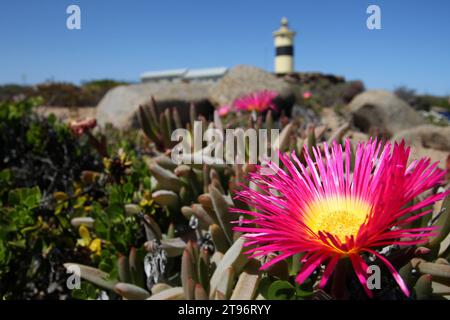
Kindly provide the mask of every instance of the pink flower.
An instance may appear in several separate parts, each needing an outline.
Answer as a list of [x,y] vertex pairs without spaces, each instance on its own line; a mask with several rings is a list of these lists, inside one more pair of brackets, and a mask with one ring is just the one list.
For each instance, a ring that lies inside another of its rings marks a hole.
[[[409,295],[408,287],[392,265],[376,248],[392,245],[416,245],[426,243],[435,230],[436,226],[410,227],[409,223],[433,211],[426,207],[444,198],[450,191],[427,196],[422,200],[412,203],[414,198],[438,184],[443,179],[445,172],[437,168],[438,163],[430,164],[430,159],[424,157],[407,165],[410,149],[405,147],[404,142],[393,145],[372,140],[357,144],[354,163],[351,163],[351,148],[349,140],[346,140],[344,149],[334,142],[331,147],[324,143],[324,156],[318,147],[313,148],[315,162],[305,146],[304,150],[305,160],[303,164],[295,154],[279,154],[285,170],[273,163],[269,164],[276,174],[263,176],[261,172],[251,173],[250,178],[258,188],[244,187],[243,191],[238,192],[236,198],[248,204],[254,211],[232,209],[232,211],[251,216],[254,219],[245,219],[234,230],[246,233],[247,245],[255,245],[248,252],[253,257],[266,256],[270,253],[279,252],[278,256],[263,265],[261,269],[266,269],[275,263],[298,253],[304,253],[302,267],[296,278],[297,283],[302,283],[322,264],[326,264],[318,287],[323,288],[332,274],[340,258],[348,257],[358,278],[368,295],[372,297],[372,292],[367,287],[367,265],[361,254],[371,254],[385,264],[405,294]],[[421,209],[425,210],[421,213],[415,213]]]
[[307,92],[304,92],[302,96],[303,96],[303,99],[307,100],[311,98],[312,97],[312,93],[309,91],[305,91]]
[[223,117],[224,116],[225,116],[230,112],[231,108],[229,106],[225,105],[224,105],[220,107],[219,106],[218,112],[219,116]]
[[78,121],[72,121],[69,123],[69,127],[72,132],[77,136],[81,136],[84,132],[95,127],[97,124],[96,119],[92,119],[91,118],[87,119]]
[[255,92],[237,99],[233,103],[237,110],[263,112],[270,108],[276,110],[276,106],[273,103],[273,99],[278,96],[278,92],[267,90],[262,90],[264,91]]

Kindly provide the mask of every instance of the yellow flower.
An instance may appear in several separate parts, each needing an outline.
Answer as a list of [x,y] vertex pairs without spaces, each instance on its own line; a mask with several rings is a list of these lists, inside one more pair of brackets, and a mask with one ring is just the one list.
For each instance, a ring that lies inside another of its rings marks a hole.
[[142,208],[147,208],[152,206],[154,202],[154,201],[150,192],[146,191],[145,191],[139,204]]
[[100,255],[101,251],[101,239],[95,238],[97,239],[92,239],[90,233],[88,229],[85,225],[81,224],[79,228],[79,234],[81,238],[77,240],[77,245],[84,247],[88,247],[94,254],[99,255]]
[[77,244],[80,246],[85,247],[89,246],[90,242],[92,241],[89,230],[88,229],[85,225],[81,224],[78,231],[81,238],[77,240]]
[[106,170],[109,170],[111,166],[111,160],[107,158],[103,158],[103,164]]
[[97,255],[100,255],[101,251],[101,239],[97,239],[99,238],[95,239],[90,243],[89,248],[91,251]]
[[120,161],[121,164],[126,167],[131,166],[132,162],[132,161],[127,160],[127,154],[122,150],[124,149],[119,149],[118,154]]
[[145,207],[149,205],[150,203],[151,205],[151,199],[150,201],[146,199],[142,199],[139,204],[140,204],[141,207]]
[[81,194],[83,190],[82,186],[79,182],[75,182],[74,185],[74,194],[77,195]]
[[66,200],[68,197],[68,195],[66,193],[57,191],[58,192],[54,192],[53,195],[54,199],[58,202]]

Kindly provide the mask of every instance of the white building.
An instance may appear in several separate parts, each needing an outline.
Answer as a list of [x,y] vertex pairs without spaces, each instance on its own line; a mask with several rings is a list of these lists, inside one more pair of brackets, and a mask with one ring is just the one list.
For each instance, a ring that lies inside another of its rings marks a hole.
[[176,69],[146,72],[140,75],[141,82],[167,82],[184,81],[188,82],[193,81],[212,82],[216,81],[221,78],[227,73],[228,69],[225,67],[217,67],[213,68],[191,69],[184,68],[182,69]]

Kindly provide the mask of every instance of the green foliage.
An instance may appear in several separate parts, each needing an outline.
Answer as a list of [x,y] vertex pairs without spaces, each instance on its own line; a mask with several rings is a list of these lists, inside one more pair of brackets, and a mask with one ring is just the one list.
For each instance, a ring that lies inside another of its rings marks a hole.
[[[95,266],[115,277],[118,273],[116,260],[119,254],[129,254],[132,247],[142,247],[144,237],[144,228],[140,215],[126,215],[125,205],[135,201],[139,202],[143,192],[150,187],[148,167],[141,161],[137,160],[134,146],[120,137],[110,135],[117,141],[112,141],[107,150],[114,155],[107,158],[108,166],[104,168],[94,149],[84,137],[77,139],[66,126],[53,117],[41,118],[32,111],[39,101],[32,99],[15,103],[10,102],[0,105],[0,131],[1,135],[0,158],[0,297],[5,299],[28,298],[66,298],[73,295],[65,286],[66,275],[63,263],[72,261]],[[81,226],[71,224],[71,220],[88,216],[95,220],[94,225],[82,237]],[[83,296],[93,298],[93,289],[85,284]],[[156,214],[151,205],[147,210]],[[74,296],[80,296],[81,291],[75,291]]]
[[74,289],[72,292],[72,297],[76,299],[83,300],[93,300],[97,299],[99,295],[101,290],[97,287],[90,283],[85,281],[82,281],[79,289]]
[[417,94],[415,90],[402,86],[395,90],[395,94],[400,98],[409,104],[414,108],[418,110],[424,110],[428,111],[433,107],[437,107],[450,111],[450,100],[448,96],[437,96],[426,94]]
[[11,101],[40,97],[42,98],[42,103],[47,106],[74,106],[78,107],[87,106],[96,106],[101,99],[108,90],[116,86],[127,84],[127,82],[103,79],[84,82],[80,87],[72,83],[58,82],[50,82],[38,84],[37,86],[17,85],[12,84],[0,86],[0,102],[13,102]]
[[33,109],[41,103],[42,99],[34,98],[15,103],[11,102],[0,103],[0,170],[8,169],[16,187],[27,187],[38,186],[44,194],[50,194],[56,190],[67,191],[72,188],[72,181],[79,176],[82,170],[90,169],[95,170],[100,167],[100,161],[86,141],[78,141],[70,132],[67,126],[57,121],[55,117],[42,118],[34,113]]
[[294,282],[292,277],[291,281],[283,280],[274,280],[269,277],[265,277],[260,284],[259,291],[261,295],[265,298],[269,300],[298,300],[310,298],[313,294],[312,286],[311,285],[311,281],[307,281],[306,283],[301,286]]
[[[0,296],[4,298],[29,298],[40,294],[42,290],[48,289],[52,282],[56,289],[58,282],[57,276],[58,262],[65,254],[73,257],[74,243],[70,236],[70,231],[65,229],[60,221],[54,217],[48,209],[42,206],[42,195],[39,187],[11,189],[8,193],[7,200],[3,202],[0,209]],[[52,269],[56,278],[52,280]],[[44,277],[41,276],[48,273],[48,278]]]
[[128,84],[128,82],[122,81],[118,81],[110,79],[98,79],[100,80],[95,80],[87,81],[83,82],[82,86],[83,88],[95,91],[96,90],[100,90],[105,91],[105,92],[111,88],[116,87],[114,86],[124,85]]

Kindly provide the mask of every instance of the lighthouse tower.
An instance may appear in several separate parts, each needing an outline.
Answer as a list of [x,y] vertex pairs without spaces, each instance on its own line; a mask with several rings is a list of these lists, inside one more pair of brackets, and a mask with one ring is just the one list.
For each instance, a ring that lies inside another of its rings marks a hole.
[[294,38],[296,33],[289,29],[287,20],[284,16],[281,21],[281,27],[277,30],[273,32],[275,49],[276,49],[275,55],[275,59],[274,70],[276,74],[281,75],[288,74],[294,72]]

